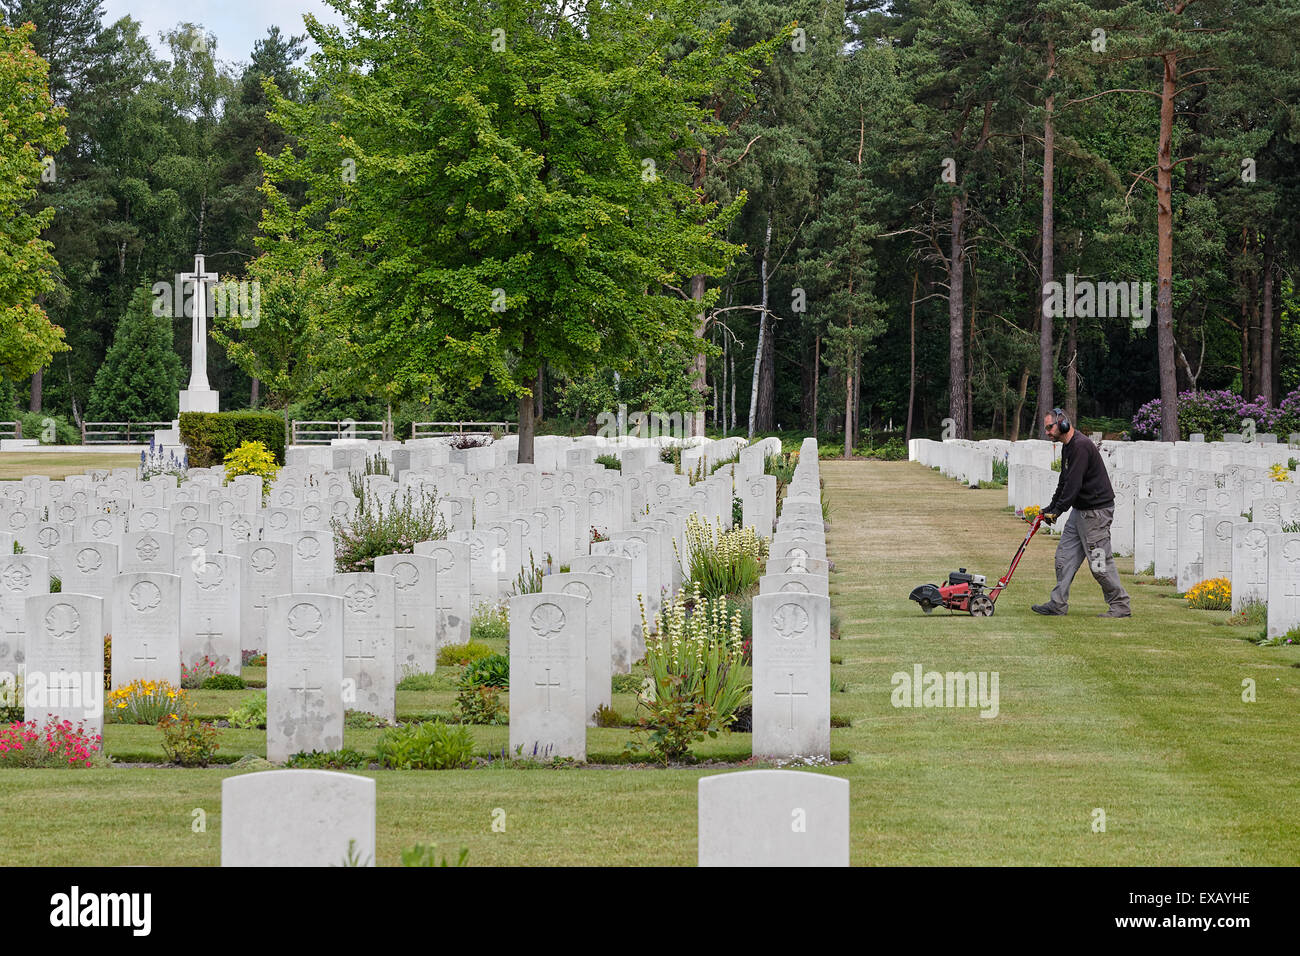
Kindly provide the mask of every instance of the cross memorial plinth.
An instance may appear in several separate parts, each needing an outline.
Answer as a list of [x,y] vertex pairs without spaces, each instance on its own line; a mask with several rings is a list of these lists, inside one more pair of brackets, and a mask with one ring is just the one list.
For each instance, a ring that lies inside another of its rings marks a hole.
[[193,293],[190,297],[192,325],[191,346],[191,371],[188,387],[179,393],[179,411],[184,412],[219,412],[219,393],[210,387],[206,369],[207,351],[207,287],[220,279],[218,273],[205,271],[205,256],[195,255],[194,272],[178,274],[179,283],[193,283]]

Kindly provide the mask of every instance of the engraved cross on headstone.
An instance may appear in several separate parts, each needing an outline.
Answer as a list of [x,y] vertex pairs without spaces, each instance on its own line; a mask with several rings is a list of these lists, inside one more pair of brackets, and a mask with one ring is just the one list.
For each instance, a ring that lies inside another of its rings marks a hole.
[[407,613],[403,611],[402,618],[402,623],[396,627],[397,632],[408,631],[412,632],[416,629],[415,625],[407,623],[408,617]]
[[132,658],[133,661],[139,663],[144,663],[153,662],[158,660],[157,656],[150,657],[148,654],[148,647],[147,642],[142,642],[143,652],[143,656],[137,656]]
[[808,697],[808,692],[795,692],[794,687],[794,674],[789,672],[790,691],[774,691],[774,696],[785,696],[789,698],[789,730],[794,730],[793,722],[794,718],[795,697]]
[[561,686],[560,682],[556,681],[552,681],[550,668],[546,668],[546,672],[547,678],[545,682],[537,681],[534,682],[535,686],[540,687],[545,687],[547,691],[547,698],[546,711],[550,713],[551,707],[551,688]]
[[206,618],[207,624],[207,631],[198,633],[196,636],[200,638],[206,638],[210,647],[212,638],[223,636],[223,632],[216,632],[211,629],[211,617]]
[[363,639],[359,638],[357,639],[358,647],[358,651],[356,655],[352,655],[344,656],[346,660],[352,661],[375,660],[375,654],[367,655],[362,654]]
[[320,685],[314,686],[310,685],[307,676],[307,668],[302,669],[303,680],[300,686],[296,687],[292,686],[289,689],[302,695],[300,699],[302,706],[302,714],[306,716],[307,694],[313,692],[321,691],[323,689]]

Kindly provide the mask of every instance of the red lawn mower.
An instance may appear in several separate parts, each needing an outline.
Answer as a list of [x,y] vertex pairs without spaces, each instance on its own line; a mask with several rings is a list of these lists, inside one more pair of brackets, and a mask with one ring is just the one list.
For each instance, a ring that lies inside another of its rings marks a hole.
[[924,584],[914,589],[910,595],[910,599],[917,602],[927,615],[940,605],[954,612],[967,612],[973,616],[991,616],[994,612],[995,602],[1002,591],[1007,587],[1016,568],[1027,547],[1043,520],[1041,513],[1034,518],[1029,531],[1017,551],[1008,570],[991,589],[985,590],[986,579],[984,575],[968,573],[964,567],[949,574],[947,585]]

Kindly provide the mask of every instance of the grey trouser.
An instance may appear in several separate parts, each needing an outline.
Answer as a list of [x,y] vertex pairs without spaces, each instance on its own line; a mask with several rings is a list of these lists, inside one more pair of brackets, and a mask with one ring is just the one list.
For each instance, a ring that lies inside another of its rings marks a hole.
[[1123,587],[1112,554],[1110,532],[1114,511],[1113,507],[1088,511],[1072,510],[1061,537],[1055,557],[1056,585],[1049,600],[1049,605],[1062,612],[1067,611],[1070,586],[1081,565],[1087,562],[1094,577],[1100,585],[1107,603],[1112,610],[1130,612],[1130,599]]

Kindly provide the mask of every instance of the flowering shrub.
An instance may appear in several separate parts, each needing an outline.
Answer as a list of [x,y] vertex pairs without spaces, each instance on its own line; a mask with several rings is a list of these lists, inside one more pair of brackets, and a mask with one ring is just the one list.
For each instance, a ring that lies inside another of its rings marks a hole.
[[109,720],[120,723],[157,725],[164,717],[171,715],[184,715],[188,713],[189,703],[184,690],[168,682],[137,679],[126,686],[110,692],[106,700],[106,714]]
[[1199,582],[1187,591],[1186,596],[1189,608],[1207,610],[1229,610],[1231,606],[1231,582],[1226,578],[1220,577]]
[[743,640],[740,609],[730,608],[725,597],[709,600],[697,586],[669,600],[655,617],[654,634],[647,623],[642,605],[642,626],[646,641],[646,664],[653,690],[640,696],[638,726],[649,734],[649,741],[664,763],[687,756],[691,744],[707,735],[714,736],[733,722],[737,708],[742,704],[751,687],[742,670]]
[[[1258,432],[1274,432],[1285,435],[1300,430],[1300,388],[1283,398],[1276,408],[1267,405],[1262,396],[1249,403],[1228,389],[1211,391],[1184,391],[1178,395],[1178,418],[1180,437],[1185,439],[1192,433],[1203,433],[1208,441],[1221,440],[1224,432],[1241,432],[1243,419],[1253,419]],[[1154,399],[1141,407],[1133,418],[1131,435],[1135,439],[1155,440],[1160,437],[1161,400]]]
[[349,522],[336,518],[330,520],[336,541],[336,569],[338,573],[373,572],[375,557],[388,554],[413,554],[416,542],[447,538],[448,529],[444,518],[438,511],[438,496],[436,491],[406,491],[387,506],[362,486],[355,514]]
[[715,597],[726,594],[739,594],[757,585],[768,550],[766,539],[760,537],[752,526],[723,533],[720,521],[711,526],[693,512],[686,520],[685,532],[689,566],[683,565],[684,576],[698,587],[702,594],[708,597]]
[[206,766],[219,747],[216,731],[212,724],[187,716],[179,716],[173,713],[162,719],[158,725],[163,735],[163,750],[169,760],[182,766]]
[[224,484],[228,484],[236,477],[248,475],[258,476],[262,479],[263,501],[269,495],[272,484],[279,470],[274,453],[261,441],[246,441],[224,456],[225,476]]
[[241,666],[267,667],[266,654],[255,650],[247,649],[241,651]]
[[1023,519],[1028,522],[1032,522],[1041,512],[1040,506],[1036,505],[1029,505],[1024,508],[1022,514]]
[[102,736],[88,734],[80,723],[74,728],[70,721],[50,717],[43,728],[38,730],[36,721],[15,722],[6,727],[0,727],[0,767],[87,767],[107,764],[102,752]]
[[610,540],[608,533],[592,525],[589,532],[589,543],[605,542]]
[[180,684],[183,689],[199,689],[206,679],[219,673],[219,668],[225,661],[216,661],[205,656],[188,664],[182,661],[181,668],[181,679]]
[[143,481],[162,474],[172,475],[179,482],[186,479],[187,453],[183,450],[179,458],[172,451],[164,455],[163,449],[156,446],[155,438],[151,437],[148,450],[142,450],[139,477]]
[[1291,482],[1290,473],[1285,465],[1279,463],[1271,465],[1269,471],[1270,479],[1275,482]]

